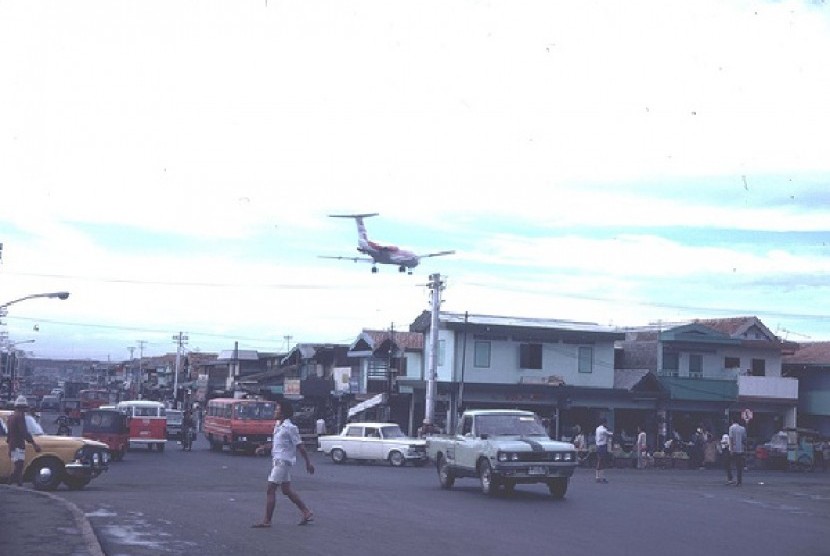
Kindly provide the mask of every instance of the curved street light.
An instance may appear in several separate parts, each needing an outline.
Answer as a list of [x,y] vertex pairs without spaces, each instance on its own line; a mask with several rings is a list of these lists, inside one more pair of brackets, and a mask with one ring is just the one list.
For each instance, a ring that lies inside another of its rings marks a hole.
[[65,291],[56,292],[44,293],[33,294],[16,299],[10,301],[2,304],[0,304],[0,308],[6,308],[11,305],[19,302],[31,299],[38,298],[56,298],[61,300],[65,300],[69,297],[70,293]]

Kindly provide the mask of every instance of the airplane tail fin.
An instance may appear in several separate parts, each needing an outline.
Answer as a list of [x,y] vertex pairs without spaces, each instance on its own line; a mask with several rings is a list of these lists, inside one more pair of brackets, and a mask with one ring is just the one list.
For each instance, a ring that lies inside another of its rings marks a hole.
[[341,218],[351,218],[355,219],[358,235],[358,250],[363,251],[369,248],[369,242],[366,229],[363,220],[365,218],[376,216],[380,213],[365,213],[361,214],[331,214],[330,217]]

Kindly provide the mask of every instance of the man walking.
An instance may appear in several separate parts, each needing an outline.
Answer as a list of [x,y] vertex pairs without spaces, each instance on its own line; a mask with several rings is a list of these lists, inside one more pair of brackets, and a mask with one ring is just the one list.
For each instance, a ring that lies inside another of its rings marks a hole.
[[740,417],[736,416],[733,420],[733,424],[729,427],[729,447],[731,458],[735,465],[736,469],[736,486],[741,486],[743,473],[745,462],[746,434],[746,429],[742,426]]
[[609,455],[609,442],[611,441],[613,433],[606,428],[607,418],[601,418],[600,423],[595,432],[596,452],[597,461],[596,462],[596,483],[607,483],[605,476],[605,471]]
[[8,451],[10,460],[13,464],[13,471],[9,480],[9,484],[17,484],[17,486],[22,486],[22,482],[25,459],[25,444],[27,441],[32,444],[35,451],[39,453],[41,449],[27,428],[26,419],[26,411],[28,407],[28,402],[25,396],[20,395],[16,400],[14,404],[14,413],[8,418]]
[[723,463],[727,476],[727,485],[731,485],[735,484],[732,472],[732,461],[730,453],[730,437],[728,433],[724,433],[721,438],[720,445],[721,456],[723,459]]
[[[276,421],[271,443],[272,463],[272,468],[268,478],[265,518],[262,522],[253,525],[254,528],[267,528],[271,526],[272,517],[275,509],[277,488],[281,485],[281,490],[298,508],[303,513],[299,525],[306,525],[313,520],[314,515],[291,487],[290,469],[296,462],[296,455],[299,451],[306,464],[306,469],[309,474],[314,474],[315,469],[310,460],[301,439],[298,429],[291,421],[293,414],[293,408],[289,402],[281,402],[276,405]],[[267,450],[269,442],[258,446],[255,453],[262,454]]]

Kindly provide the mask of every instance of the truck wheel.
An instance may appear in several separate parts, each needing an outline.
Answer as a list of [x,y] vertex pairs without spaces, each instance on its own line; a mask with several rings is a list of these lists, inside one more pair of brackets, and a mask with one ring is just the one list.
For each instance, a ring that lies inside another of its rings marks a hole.
[[568,478],[558,478],[556,479],[551,479],[548,483],[549,492],[554,499],[561,499],[565,496],[568,486]]
[[342,449],[336,448],[331,451],[330,456],[333,462],[337,464],[342,464],[346,459],[346,454]]
[[444,489],[450,489],[454,484],[455,478],[447,462],[444,457],[439,455],[438,460],[437,468],[440,486]]
[[32,481],[35,490],[44,491],[53,491],[59,486],[63,472],[63,467],[61,463],[56,460],[51,459],[48,459],[36,465],[33,471]]
[[405,463],[405,459],[401,452],[397,451],[392,451],[389,455],[388,459],[390,464],[394,467],[402,467]]
[[165,448],[165,444],[163,443],[159,443],[155,446],[157,446],[157,450],[160,452],[164,452]]
[[799,471],[813,471],[814,467],[814,463],[812,458],[806,454],[802,454],[798,459],[797,467]]
[[483,494],[492,496],[496,494],[499,486],[498,481],[493,475],[491,466],[488,460],[482,459],[479,464],[479,474],[481,490]]

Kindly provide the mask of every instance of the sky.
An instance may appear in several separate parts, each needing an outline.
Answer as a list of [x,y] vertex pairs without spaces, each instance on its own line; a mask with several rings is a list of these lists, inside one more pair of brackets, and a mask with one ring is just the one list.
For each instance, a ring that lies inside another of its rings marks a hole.
[[[213,352],[234,348],[279,352],[300,342],[351,343],[366,328],[405,330],[429,304],[428,276],[438,272],[443,278],[442,310],[464,313],[566,319],[618,326],[668,326],[696,319],[756,315],[776,334],[791,341],[830,341],[830,77],[830,7],[821,1],[570,2],[504,1],[404,2],[399,1],[3,0],[0,4],[0,304],[35,293],[70,291],[69,300],[33,299],[11,305],[0,329],[32,356],[120,361],[139,356],[175,352],[174,334],[187,334],[186,350]],[[424,260],[411,276],[385,265],[374,275],[369,265],[318,257],[357,255],[355,224],[328,214],[379,212],[366,222],[370,238],[424,252],[453,249],[456,255]]]

